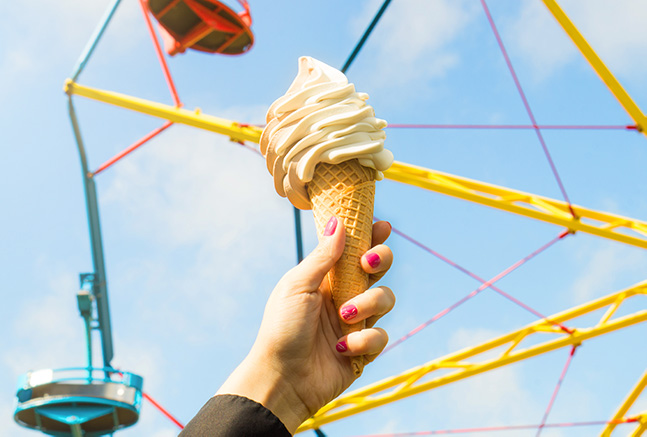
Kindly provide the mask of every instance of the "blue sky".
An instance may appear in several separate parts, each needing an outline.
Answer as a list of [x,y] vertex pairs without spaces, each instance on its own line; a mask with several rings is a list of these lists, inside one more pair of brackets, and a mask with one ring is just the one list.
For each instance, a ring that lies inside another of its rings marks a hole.
[[[276,194],[261,157],[217,135],[181,126],[176,126],[97,177],[115,347],[114,365],[145,376],[145,391],[186,423],[244,356],[253,341],[266,299],[276,282],[295,262],[292,207]],[[79,161],[67,115],[63,84],[108,2],[46,1],[0,3],[0,87],[2,140],[0,199],[0,330],[0,435],[36,435],[12,423],[15,379],[27,370],[85,365],[83,327],[75,305],[79,273],[92,271]],[[393,2],[347,74],[358,90],[368,92],[377,115],[391,123],[528,124],[528,119],[478,0],[401,0]],[[340,68],[382,2],[334,2],[250,1],[256,44],[246,56],[229,57],[190,52],[168,60],[185,107],[248,123],[262,123],[267,106],[285,91],[296,73],[298,56],[309,55]],[[442,388],[324,427],[329,436],[539,423],[569,351],[560,351]],[[538,123],[629,125],[633,123],[553,20],[539,0],[492,0],[488,3]],[[385,180],[377,185],[376,215],[482,277],[491,277],[561,233],[558,227]],[[558,199],[562,197],[533,131],[483,131],[387,129],[387,143],[397,160]],[[549,315],[645,280],[647,256],[643,250],[581,234],[566,238],[498,283],[499,288]],[[647,138],[633,131],[544,131],[544,137],[570,197],[574,204],[647,220]],[[578,350],[548,422],[603,420],[609,418],[644,370],[646,326],[636,326],[586,343]],[[376,361],[354,387],[390,376],[445,354],[519,328],[535,320],[533,316],[488,290]],[[647,5],[639,0],[605,1],[564,0],[559,2],[643,110],[647,111],[647,26]],[[172,104],[136,1],[124,1],[78,83]],[[399,303],[382,324],[395,340],[480,285],[399,237],[389,239],[397,261],[383,282],[395,290]],[[75,102],[92,169],[164,122],[76,97]],[[164,437],[177,434],[175,426],[145,403],[139,424],[119,435]],[[591,436],[600,430],[592,428],[543,431],[542,436]],[[303,213],[306,250],[315,245],[315,230],[309,213]],[[626,313],[646,307],[644,299],[622,310]],[[630,412],[647,410],[645,395]]]

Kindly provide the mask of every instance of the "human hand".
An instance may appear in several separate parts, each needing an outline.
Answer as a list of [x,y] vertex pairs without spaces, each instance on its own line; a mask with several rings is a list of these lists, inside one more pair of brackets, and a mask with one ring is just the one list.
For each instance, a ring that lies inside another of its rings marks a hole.
[[[365,363],[372,362],[388,343],[388,336],[384,330],[374,327],[375,323],[394,306],[395,297],[388,287],[372,288],[350,300],[340,308],[339,317],[334,308],[326,275],[342,254],[345,238],[345,228],[333,217],[317,248],[297,266],[292,269],[279,281],[268,301],[258,336],[249,354],[221,387],[216,394],[234,394],[247,397],[262,404],[277,416],[291,433],[306,419],[344,391],[356,379],[348,357],[364,355]],[[386,222],[376,222],[373,227],[373,246],[361,259],[362,268],[369,274],[369,288],[390,269],[393,258],[390,249],[382,244],[389,236],[392,227]],[[366,320],[366,329],[341,337],[340,315],[347,324]]]

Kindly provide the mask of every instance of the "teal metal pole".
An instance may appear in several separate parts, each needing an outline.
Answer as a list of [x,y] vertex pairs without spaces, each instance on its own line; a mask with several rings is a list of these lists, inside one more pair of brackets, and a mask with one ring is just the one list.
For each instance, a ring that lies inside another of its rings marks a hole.
[[296,238],[297,260],[297,264],[303,260],[303,247],[302,234],[301,217],[300,210],[293,206],[294,210],[295,228]]
[[86,351],[87,355],[88,383],[92,383],[92,370],[93,366],[92,359],[92,325],[91,325],[93,318],[93,293],[92,289],[94,282],[94,274],[81,274],[81,289],[77,295],[77,303],[80,314],[83,318],[86,332]]
[[98,323],[102,342],[102,348],[104,367],[111,367],[110,363],[114,355],[113,348],[107,286],[98,207],[97,195],[93,175],[88,168],[86,155],[78,123],[71,96],[69,96],[68,101],[69,114],[80,158],[83,178],[91,248],[94,270],[94,276],[92,284],[92,291],[97,304]]
[[91,321],[88,317],[84,317],[86,332],[87,357],[88,367],[88,382],[91,383],[92,379],[92,340],[91,325]]
[[384,2],[365,31],[360,40],[356,45],[353,50],[351,54],[346,61],[341,70],[341,72],[345,73],[353,62],[356,56],[357,56],[376,25],[389,5],[392,0],[385,0]]
[[72,424],[70,425],[71,429],[71,433],[72,437],[83,437],[83,431],[80,424]]
[[121,0],[114,0],[112,4],[109,6],[104,14],[103,18],[97,27],[96,27],[94,32],[83,51],[74,68],[71,80],[76,81],[78,77],[81,73],[106,29],[114,14]]

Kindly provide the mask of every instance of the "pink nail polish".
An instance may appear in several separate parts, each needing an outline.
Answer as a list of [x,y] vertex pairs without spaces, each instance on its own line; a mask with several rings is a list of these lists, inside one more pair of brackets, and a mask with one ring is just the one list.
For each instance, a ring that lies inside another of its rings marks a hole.
[[340,313],[341,313],[342,318],[345,320],[349,320],[353,318],[357,315],[358,311],[356,306],[352,305],[347,305],[342,308]]
[[368,263],[372,268],[376,268],[380,264],[381,260],[379,255],[376,253],[367,253],[365,257]]
[[346,352],[348,349],[347,345],[345,341],[341,341],[336,344],[336,350],[341,353]]
[[335,216],[332,216],[329,220],[324,230],[323,236],[329,236],[333,235],[336,229],[337,224],[338,220]]

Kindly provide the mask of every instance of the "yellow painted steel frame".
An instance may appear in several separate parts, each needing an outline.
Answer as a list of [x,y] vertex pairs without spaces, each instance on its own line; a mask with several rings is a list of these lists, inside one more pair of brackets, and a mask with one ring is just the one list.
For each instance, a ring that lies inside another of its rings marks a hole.
[[69,79],[65,81],[64,90],[70,96],[77,95],[132,110],[178,123],[187,125],[228,136],[234,141],[246,141],[259,142],[262,129],[255,126],[242,124],[202,113],[200,109],[192,111],[114,92],[97,89],[81,85]]
[[385,173],[385,177],[389,179],[503,210],[565,227],[574,232],[579,231],[647,249],[647,223],[633,219],[572,205],[573,209],[578,217],[574,219],[566,202],[556,200],[477,181],[399,162],[395,162]]
[[[565,202],[485,183],[399,162],[395,162],[385,173],[386,178],[517,214],[565,227],[574,232],[579,231],[643,248],[647,248],[647,223],[635,219],[573,206],[578,218],[573,218]],[[233,141],[244,141],[259,142],[262,129],[256,126],[243,124],[205,114],[197,109],[193,111],[129,96],[114,92],[87,87],[68,80],[65,84],[65,92],[70,95],[77,95],[179,123],[229,136]]]
[[638,437],[642,436],[645,431],[647,431],[647,412],[645,412],[638,417],[638,421],[639,425],[638,426],[631,435],[631,437]]
[[626,111],[635,122],[638,130],[647,136],[647,118],[638,106],[626,91],[586,40],[555,0],[542,0],[545,5],[582,54],[619,102]]
[[[612,318],[615,312],[625,300],[638,295],[647,296],[647,280],[634,286],[554,315],[526,326],[521,329],[474,347],[464,349],[429,362],[404,372],[394,377],[388,378],[347,394],[332,401],[312,417],[303,423],[297,432],[313,429],[334,421],[463,379],[517,362],[570,345],[578,345],[587,340],[607,333],[647,321],[647,309],[622,317]],[[575,329],[569,334],[557,325],[595,311],[607,309],[598,322],[593,327]],[[534,334],[547,334],[557,335],[559,337],[523,348],[519,347],[522,342],[531,337],[530,342],[534,343]],[[498,352],[497,356],[478,357],[487,352]],[[425,376],[437,374],[432,380],[422,380]]]
[[[610,422],[602,432],[601,437],[609,437],[614,429],[616,428],[618,422],[624,418],[627,412],[645,388],[647,385],[647,371],[646,371],[627,397],[623,403],[618,409]],[[638,417],[639,423],[643,423],[647,422],[647,411]]]

